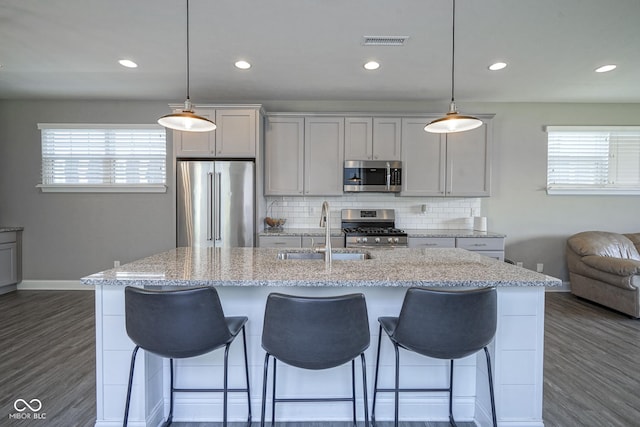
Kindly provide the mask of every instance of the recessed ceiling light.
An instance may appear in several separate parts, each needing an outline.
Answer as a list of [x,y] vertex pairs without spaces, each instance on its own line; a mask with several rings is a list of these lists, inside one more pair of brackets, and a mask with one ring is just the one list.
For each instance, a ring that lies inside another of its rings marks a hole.
[[500,70],[506,68],[507,66],[507,64],[503,62],[496,62],[488,67],[489,70],[494,71]]
[[251,67],[251,64],[246,61],[242,60],[240,60],[235,63],[236,68],[243,69],[243,70],[248,69]]
[[611,71],[617,68],[617,66],[613,64],[608,64],[610,65],[604,65],[599,67],[595,69],[595,72],[602,73]]
[[122,59],[118,61],[120,64],[121,65],[128,68],[137,68],[138,66],[136,63],[130,60],[126,59]]
[[380,64],[378,62],[374,61],[370,61],[364,64],[364,68],[368,70],[375,70],[379,68],[380,66]]

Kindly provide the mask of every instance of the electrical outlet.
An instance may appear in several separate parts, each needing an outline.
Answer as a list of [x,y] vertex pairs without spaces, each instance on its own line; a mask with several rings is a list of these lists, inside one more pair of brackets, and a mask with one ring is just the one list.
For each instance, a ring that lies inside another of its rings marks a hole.
[[116,268],[120,267],[120,262],[119,260],[115,260],[114,263],[114,268]]
[[543,271],[543,263],[537,263],[536,270],[538,273],[542,273]]
[[522,269],[523,265],[523,262],[521,261],[517,261],[519,262],[516,262],[517,267],[521,267]]

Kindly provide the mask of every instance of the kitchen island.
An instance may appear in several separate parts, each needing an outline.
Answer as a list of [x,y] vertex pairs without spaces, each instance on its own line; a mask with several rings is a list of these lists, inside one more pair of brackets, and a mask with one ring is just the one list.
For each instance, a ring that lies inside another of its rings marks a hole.
[[[545,286],[560,286],[559,280],[460,249],[397,249],[367,250],[368,260],[334,261],[328,268],[322,260],[289,260],[277,259],[282,250],[262,248],[179,248],[83,278],[83,284],[96,285],[97,415],[96,427],[114,426],[122,417],[132,342],[127,337],[124,324],[124,286],[176,287],[183,286],[216,286],[226,315],[245,315],[250,318],[247,327],[253,411],[259,414],[264,353],[260,345],[264,307],[268,293],[277,292],[311,296],[322,296],[360,292],[365,294],[370,318],[371,345],[366,354],[369,385],[372,386],[379,315],[398,315],[406,288],[413,286],[475,287],[496,286],[498,290],[498,325],[496,338],[490,346],[493,357],[498,422],[502,426],[543,426],[542,415],[544,297]],[[156,426],[168,411],[168,362],[144,352],[138,357],[129,425]],[[479,425],[490,425],[490,419],[484,357],[470,356],[458,362],[455,381],[454,412],[459,421],[474,421]],[[348,366],[318,372],[296,370],[280,365],[279,394],[291,396],[295,393],[342,396],[349,393],[350,374]],[[221,382],[222,351],[178,362],[178,386],[191,387],[218,386]],[[445,385],[447,380],[447,362],[402,354],[402,387]],[[447,394],[404,394],[400,403],[401,421],[447,420]],[[175,400],[174,420],[221,421],[222,396],[216,393],[209,396],[179,394]],[[348,405],[336,404],[328,410],[325,403],[279,405],[277,417],[279,421],[341,421],[351,419]],[[230,386],[243,385],[241,346],[236,343],[230,350]],[[388,342],[383,345],[380,385],[391,384],[393,376],[393,349]],[[246,415],[245,396],[233,393],[229,399],[229,421],[242,421]],[[378,397],[377,416],[378,421],[392,420],[393,396],[386,393]],[[301,249],[291,249],[286,252],[305,252]],[[335,252],[353,252],[357,250],[343,249]]]

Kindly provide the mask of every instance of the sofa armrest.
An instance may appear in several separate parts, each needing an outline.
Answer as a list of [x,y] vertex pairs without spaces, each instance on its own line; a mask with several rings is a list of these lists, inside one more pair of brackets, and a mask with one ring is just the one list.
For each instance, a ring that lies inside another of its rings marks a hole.
[[620,276],[630,276],[640,274],[640,261],[635,260],[594,255],[586,256],[581,258],[583,263],[595,269],[605,272]]

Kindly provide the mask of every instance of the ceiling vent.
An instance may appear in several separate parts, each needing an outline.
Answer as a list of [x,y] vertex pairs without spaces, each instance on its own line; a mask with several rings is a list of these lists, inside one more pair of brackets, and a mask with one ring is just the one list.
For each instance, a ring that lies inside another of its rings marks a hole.
[[405,43],[409,36],[364,36],[363,39],[362,45],[367,46],[404,46]]

